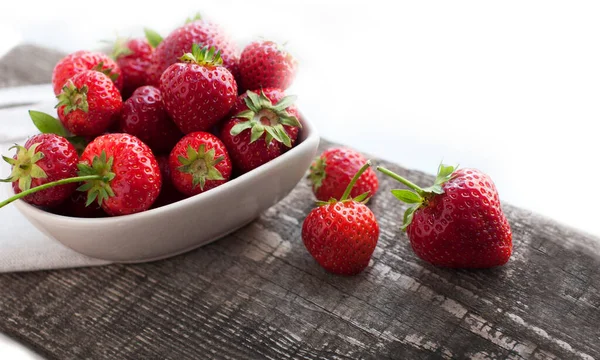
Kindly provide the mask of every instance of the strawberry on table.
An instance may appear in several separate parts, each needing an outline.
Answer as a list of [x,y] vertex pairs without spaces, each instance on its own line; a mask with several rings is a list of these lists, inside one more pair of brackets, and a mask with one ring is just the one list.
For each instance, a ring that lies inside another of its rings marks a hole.
[[175,30],[164,39],[157,47],[152,56],[151,64],[148,70],[148,84],[158,86],[161,77],[164,71],[171,65],[179,61],[182,55],[191,51],[193,44],[198,44],[202,47],[214,47],[221,55],[223,66],[229,70],[232,74],[236,75],[238,66],[239,56],[236,44],[228,36],[218,25],[199,19],[192,19],[191,22]]
[[249,44],[242,52],[239,63],[239,76],[241,89],[252,90],[271,87],[285,90],[291,85],[295,77],[297,66],[297,60],[281,46],[274,42],[270,41],[261,41]]
[[81,136],[94,136],[102,134],[112,123],[118,120],[122,106],[122,101],[120,93],[113,83],[107,76],[100,72],[92,70],[87,70],[77,74],[67,81],[61,92],[57,97],[59,101],[57,105],[59,118],[67,130],[76,135]]
[[[78,154],[72,144],[66,138],[53,134],[39,134],[28,139],[24,146],[15,145],[17,153],[13,158],[3,157],[5,161],[12,165],[12,171],[10,175],[4,182],[12,182],[13,191],[17,194],[35,187],[63,179],[73,177],[77,175]],[[77,187],[75,183],[69,183],[30,194],[22,199],[27,202],[34,205],[51,207],[59,205],[73,193]]]
[[114,47],[112,56],[116,61],[122,71],[123,83],[123,88],[121,92],[124,98],[128,98],[140,86],[146,85],[147,81],[146,71],[149,66],[151,57],[154,50],[153,46],[145,39],[131,39],[127,40],[118,38]]
[[[367,160],[359,153],[353,150],[346,148],[333,148],[325,151],[317,158],[310,168],[309,178],[312,184],[313,192],[318,200],[326,201],[332,198],[339,199],[354,175]],[[365,192],[369,192],[370,196],[374,196],[378,189],[379,185],[377,177],[372,168],[368,168],[361,176],[355,185],[352,189],[350,196],[355,197]]]
[[298,119],[298,110],[293,104],[295,96],[284,96],[283,90],[275,89],[265,89],[259,94],[249,91],[240,96],[231,113],[234,116],[223,124],[220,134],[221,140],[225,143],[236,169],[243,173],[247,172],[279,156],[294,145],[301,125]]
[[402,183],[411,189],[392,190],[392,194],[400,200],[411,205],[404,214],[404,223],[402,229],[406,231],[414,251],[421,259],[437,266],[456,268],[487,268],[502,265],[509,261],[512,251],[512,233],[508,222],[503,213],[496,188],[490,177],[476,169],[456,169],[451,166],[440,165],[434,185],[426,188],[422,188],[385,168],[378,167],[378,170]]
[[229,113],[237,98],[237,85],[233,76],[226,68],[221,66],[222,60],[220,53],[213,47],[200,48],[199,44],[194,44],[191,53],[187,53],[180,57],[183,63],[177,63],[168,67],[160,78],[160,88],[166,110],[182,132],[187,134],[192,132],[208,130],[220,120]]
[[156,153],[169,153],[173,147],[183,136],[181,132],[171,119],[164,107],[160,90],[151,86],[143,86],[136,89],[132,96],[124,102],[121,115],[120,126],[121,131],[136,136],[145,143]]
[[354,198],[350,198],[351,189],[364,171],[369,168],[371,162],[367,162],[358,171],[348,185],[342,196],[338,200],[332,199],[327,202],[318,202],[319,206],[311,211],[303,222],[302,231],[302,239],[308,251],[325,270],[340,275],[356,275],[366,268],[376,247],[379,236],[379,226],[373,213],[364,203],[370,194],[366,193]]
[[123,87],[123,80],[121,71],[118,65],[108,56],[98,52],[82,51],[78,51],[66,56],[57,63],[53,71],[52,78],[52,84],[55,95],[59,94],[68,80],[78,73],[88,70],[96,70],[101,72],[108,76],[120,91]]
[[169,159],[169,166],[171,175],[171,179],[174,185],[180,192],[189,196],[201,193],[216,187],[228,181],[231,176],[232,170],[232,165],[224,144],[215,136],[209,133],[203,132],[196,132],[187,135],[180,140],[171,152]]

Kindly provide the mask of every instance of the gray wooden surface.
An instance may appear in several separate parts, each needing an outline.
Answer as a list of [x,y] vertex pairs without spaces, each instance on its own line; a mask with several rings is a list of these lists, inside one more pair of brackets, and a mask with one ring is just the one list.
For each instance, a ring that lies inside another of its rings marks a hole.
[[[398,230],[404,207],[388,193],[398,184],[381,177],[381,191],[369,204],[380,222],[381,236],[370,267],[357,277],[339,277],[324,272],[307,253],[300,238],[302,220],[314,204],[307,182],[301,182],[289,196],[244,229],[201,249],[167,260],[139,265],[115,265],[93,268],[0,275],[0,330],[52,359],[182,359],[186,358],[252,359],[436,359],[440,358],[503,359],[600,359],[600,241],[508,204],[505,209],[514,233],[514,255],[506,266],[488,270],[473,271],[438,269],[419,260],[412,251],[405,235]],[[0,61],[0,84],[16,85],[49,80],[51,64],[43,63],[45,57],[36,57],[31,69],[45,70],[44,74],[26,70],[28,65],[10,56]],[[427,184],[433,177],[375,159],[375,164],[382,164],[420,184]],[[14,51],[24,53],[34,50],[26,47]],[[322,148],[332,145],[324,141]]]

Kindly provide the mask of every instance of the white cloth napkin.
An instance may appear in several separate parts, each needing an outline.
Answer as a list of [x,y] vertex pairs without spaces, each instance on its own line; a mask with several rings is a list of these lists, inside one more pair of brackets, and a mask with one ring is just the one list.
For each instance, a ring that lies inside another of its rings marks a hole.
[[[107,261],[95,259],[77,253],[45,235],[32,226],[24,216],[12,204],[0,209],[0,273],[7,272],[40,270],[100,265],[107,264]],[[0,106],[5,106],[14,103],[20,103],[44,101],[35,105],[0,109],[0,154],[12,157],[14,150],[9,152],[8,148],[15,143],[23,144],[27,136],[33,135],[38,132],[32,124],[27,112],[28,108],[55,114],[53,107],[52,90],[50,85],[42,85],[0,90]],[[0,158],[0,178],[6,178],[10,172],[10,166]],[[10,184],[0,183],[0,199],[7,199]]]

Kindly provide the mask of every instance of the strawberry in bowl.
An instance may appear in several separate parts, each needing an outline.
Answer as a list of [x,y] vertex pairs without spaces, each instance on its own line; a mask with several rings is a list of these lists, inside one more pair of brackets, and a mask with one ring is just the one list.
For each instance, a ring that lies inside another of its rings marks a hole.
[[[314,126],[308,119],[303,119],[303,130],[299,133],[296,145],[285,153],[253,170],[226,181],[218,186],[193,196],[181,194],[175,202],[169,201],[156,206],[159,186],[157,179],[162,176],[154,165],[155,157],[150,150],[133,140],[131,135],[123,134],[104,135],[98,138],[115,139],[121,137],[127,140],[120,153],[109,153],[107,148],[103,159],[100,144],[92,142],[87,147],[80,163],[87,171],[74,178],[80,190],[92,193],[91,198],[86,194],[87,201],[95,207],[101,197],[103,213],[113,216],[98,218],[83,218],[56,214],[44,207],[35,206],[14,197],[0,202],[0,208],[11,202],[35,226],[56,240],[76,251],[91,257],[117,262],[143,262],[172,256],[212,242],[251,222],[264,211],[282,199],[302,180],[316,153],[319,142],[319,136]],[[126,161],[141,149],[146,155],[138,159],[139,164],[123,162],[124,168],[119,167],[119,159]],[[139,183],[138,172],[141,179],[148,177],[147,170],[156,181],[152,183]],[[128,191],[128,181],[132,181],[140,191]],[[100,171],[100,175],[87,175],[91,170]],[[196,153],[202,153],[200,146],[194,143]],[[224,179],[228,172],[220,170],[221,175]],[[211,158],[216,161],[220,156],[215,153]],[[204,155],[210,150],[206,145]],[[7,190],[12,193],[12,184]],[[108,164],[112,154],[112,164]],[[110,190],[104,184],[110,185]],[[119,184],[112,182],[118,180]]]

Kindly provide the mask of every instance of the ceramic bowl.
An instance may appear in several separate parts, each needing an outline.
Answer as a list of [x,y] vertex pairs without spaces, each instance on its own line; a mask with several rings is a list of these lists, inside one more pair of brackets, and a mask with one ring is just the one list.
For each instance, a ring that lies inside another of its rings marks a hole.
[[285,197],[302,179],[315,156],[319,142],[319,137],[316,130],[309,120],[303,119],[303,127],[297,145],[279,157],[214,189],[169,205],[135,214],[117,217],[87,219],[62,216],[50,213],[18,200],[14,204],[23,215],[39,230],[77,252],[94,258],[117,262],[140,262],[156,260],[183,253],[216,240],[242,227],[258,217],[260,213],[272,206]]

